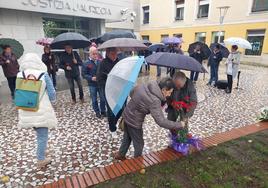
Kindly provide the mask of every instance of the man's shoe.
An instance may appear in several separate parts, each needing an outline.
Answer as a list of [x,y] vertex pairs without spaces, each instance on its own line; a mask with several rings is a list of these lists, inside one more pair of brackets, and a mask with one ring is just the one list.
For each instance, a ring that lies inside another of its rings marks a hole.
[[72,100],[72,104],[75,105],[76,104],[76,100]]
[[229,94],[231,93],[231,90],[227,88],[225,91],[228,95]]
[[44,168],[44,167],[52,162],[52,159],[51,158],[47,158],[43,160],[38,160],[37,164],[37,168],[42,169],[40,168]]
[[100,119],[101,118],[101,114],[100,113],[96,113],[96,117]]
[[105,112],[101,112],[102,117],[107,117],[107,113]]
[[84,99],[80,99],[80,101],[82,104],[86,101]]
[[115,152],[117,153],[114,153],[114,159],[117,160],[122,160],[120,161],[126,160],[126,157],[121,155],[119,152]]

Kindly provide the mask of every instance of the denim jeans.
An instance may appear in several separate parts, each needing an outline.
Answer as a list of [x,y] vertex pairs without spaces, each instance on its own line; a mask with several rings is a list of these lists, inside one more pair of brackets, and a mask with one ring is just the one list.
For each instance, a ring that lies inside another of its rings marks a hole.
[[197,81],[198,80],[199,72],[197,72],[191,71],[190,78],[192,81]]
[[79,89],[80,100],[84,98],[83,90],[82,86],[82,82],[80,76],[75,77],[67,78],[68,79],[68,83],[69,85],[72,98],[72,99],[76,101],[76,97],[75,90],[74,82],[75,80],[77,84]]
[[14,96],[16,85],[16,77],[7,77],[8,85],[11,93],[12,99]]
[[[93,109],[95,112],[96,113],[100,113],[100,110],[101,108],[101,113],[105,113],[106,112],[105,103],[105,97],[103,92],[100,92],[100,89],[98,87],[94,86],[89,86],[90,96],[91,96]],[[100,108],[99,107],[98,101],[97,99],[97,95],[99,95],[100,101]]]
[[118,113],[116,116],[113,114],[112,110],[109,105],[106,98],[105,93],[105,86],[101,86],[100,89],[100,93],[104,93],[105,99],[107,110],[107,115],[108,119],[109,129],[111,132],[115,132],[117,129],[116,125],[118,121],[121,116],[124,109],[125,104],[124,106],[123,104],[123,107]]
[[213,81],[214,82],[216,83],[218,80],[218,74],[219,64],[212,64],[210,67],[210,78],[209,83],[210,85]]
[[46,151],[47,147],[48,139],[48,128],[44,127],[40,128],[34,128],[36,132],[37,136],[37,159],[40,160],[44,160],[45,158]]
[[157,77],[160,77],[161,75],[161,67],[159,66],[157,66]]

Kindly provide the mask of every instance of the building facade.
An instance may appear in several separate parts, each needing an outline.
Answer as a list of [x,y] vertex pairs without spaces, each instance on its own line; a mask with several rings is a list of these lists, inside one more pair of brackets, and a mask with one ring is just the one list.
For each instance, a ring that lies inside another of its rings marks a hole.
[[[140,19],[140,35],[145,39],[155,42],[160,42],[163,37],[170,36],[176,36],[183,37],[184,42],[182,47],[184,51],[187,51],[188,45],[196,41],[202,41],[208,44],[219,41],[223,42],[224,39],[231,37],[240,37],[249,40],[253,46],[253,50],[247,50],[239,49],[243,54],[243,61],[260,62],[268,64],[268,0],[223,0],[171,0],[163,2],[162,0],[140,0],[140,10],[141,14]],[[220,8],[225,6],[229,7],[227,11],[222,24],[220,24]]]
[[[37,52],[40,56],[43,52],[43,47],[35,44],[36,40],[45,37],[54,37],[61,33],[68,32],[78,32],[89,38],[96,37],[105,32],[106,29],[110,30],[119,28],[123,29],[134,30],[133,22],[130,20],[129,13],[133,11],[135,4],[136,0],[0,0],[0,37],[5,38],[13,38],[22,43],[26,52]],[[0,70],[0,81],[3,80],[2,70]],[[128,9],[128,13],[124,15],[122,11]]]

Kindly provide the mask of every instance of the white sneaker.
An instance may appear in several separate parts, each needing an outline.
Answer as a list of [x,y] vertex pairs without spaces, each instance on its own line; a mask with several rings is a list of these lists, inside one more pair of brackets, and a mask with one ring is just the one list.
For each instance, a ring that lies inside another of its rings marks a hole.
[[118,138],[118,136],[116,132],[111,132],[111,137],[114,139]]
[[51,158],[47,158],[44,160],[38,160],[37,164],[37,168],[41,169],[42,168],[43,168],[52,162],[52,159]]

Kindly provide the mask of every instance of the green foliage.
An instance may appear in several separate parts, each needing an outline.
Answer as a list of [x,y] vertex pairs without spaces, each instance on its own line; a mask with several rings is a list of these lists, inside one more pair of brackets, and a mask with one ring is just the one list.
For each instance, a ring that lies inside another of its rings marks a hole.
[[58,30],[56,30],[54,29],[58,27],[56,23],[57,22],[51,21],[45,21],[44,23],[43,21],[43,25],[45,36],[45,37],[54,38],[58,35],[62,33],[62,31]]

